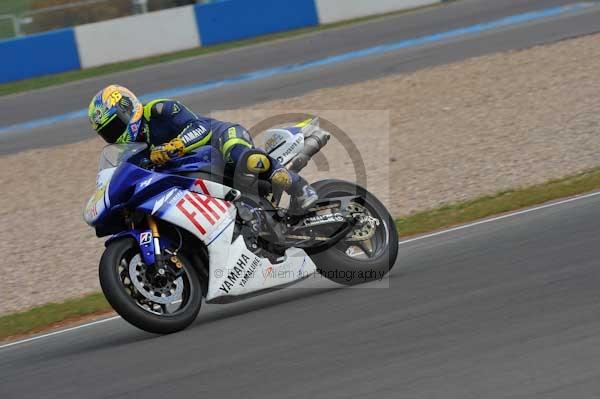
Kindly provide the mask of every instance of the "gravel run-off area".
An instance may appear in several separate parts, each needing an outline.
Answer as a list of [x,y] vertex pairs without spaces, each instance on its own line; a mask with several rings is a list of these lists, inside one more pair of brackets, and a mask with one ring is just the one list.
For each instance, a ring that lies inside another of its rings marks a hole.
[[[367,172],[367,186],[387,204],[394,215],[402,215],[511,188],[538,183],[571,174],[600,165],[600,34],[525,50],[482,57],[458,63],[341,87],[320,90],[298,97],[256,105],[251,109],[217,112],[215,116],[252,126],[265,117],[288,112],[310,112],[319,114],[343,130],[358,147]],[[82,206],[93,188],[101,140],[94,138],[84,142],[0,157],[0,181],[3,188],[0,200],[0,267],[3,277],[0,315],[98,290],[97,264],[104,244],[82,220]],[[354,179],[356,175],[348,151],[334,138],[324,151],[326,168],[309,167],[305,174],[310,179],[325,177]]]

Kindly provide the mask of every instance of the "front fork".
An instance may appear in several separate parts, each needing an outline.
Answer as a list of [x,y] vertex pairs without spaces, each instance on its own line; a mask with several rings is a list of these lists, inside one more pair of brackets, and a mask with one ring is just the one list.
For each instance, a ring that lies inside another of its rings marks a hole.
[[162,253],[160,245],[160,236],[157,224],[152,216],[148,215],[147,220],[148,225],[151,231],[154,247],[154,251],[155,259],[158,265],[162,266],[163,261],[162,257]]
[[168,259],[175,265],[177,269],[182,269],[182,265],[176,253],[171,253],[166,249],[167,254],[163,254],[161,249],[160,236],[158,226],[155,219],[151,215],[147,215],[147,223],[151,231],[154,249],[154,256],[158,274],[164,275],[166,270],[167,264]]

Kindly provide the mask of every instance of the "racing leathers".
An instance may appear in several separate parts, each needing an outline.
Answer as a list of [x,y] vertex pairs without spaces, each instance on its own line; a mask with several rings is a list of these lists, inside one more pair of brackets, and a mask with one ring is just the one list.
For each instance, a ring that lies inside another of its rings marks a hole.
[[158,99],[144,105],[144,112],[141,130],[138,140],[146,140],[151,146],[151,161],[157,164],[162,164],[174,157],[178,157],[195,150],[206,145],[211,145],[220,152],[224,161],[234,166],[235,170],[258,175],[259,178],[271,181],[272,185],[288,192],[299,207],[305,209],[310,207],[317,201],[318,197],[314,189],[301,177],[297,174],[287,170],[278,161],[259,149],[255,148],[251,136],[241,125],[196,115],[179,102],[165,99]]

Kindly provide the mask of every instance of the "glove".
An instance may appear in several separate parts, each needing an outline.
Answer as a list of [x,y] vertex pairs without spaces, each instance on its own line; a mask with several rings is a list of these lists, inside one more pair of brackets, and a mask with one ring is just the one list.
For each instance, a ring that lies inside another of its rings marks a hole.
[[284,191],[288,191],[292,185],[292,178],[289,171],[284,168],[279,168],[273,172],[270,178],[272,185]]
[[154,147],[150,154],[150,159],[154,164],[161,165],[167,162],[173,158],[179,157],[184,155],[185,150],[185,146],[183,142],[180,138],[176,138],[165,144],[158,146]]

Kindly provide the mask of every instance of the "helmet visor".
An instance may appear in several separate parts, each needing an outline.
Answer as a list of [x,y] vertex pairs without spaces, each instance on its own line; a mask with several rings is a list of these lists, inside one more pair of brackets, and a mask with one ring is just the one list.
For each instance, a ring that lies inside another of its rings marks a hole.
[[116,109],[117,111],[114,117],[102,128],[97,132],[109,143],[115,143],[117,139],[127,131],[129,125],[136,119],[138,120],[141,115],[142,106],[130,97],[126,96],[123,96],[116,105]]
[[114,144],[120,136],[124,134],[127,129],[128,124],[120,118],[117,113],[108,123],[106,123],[103,127],[99,129],[98,133],[107,143]]

